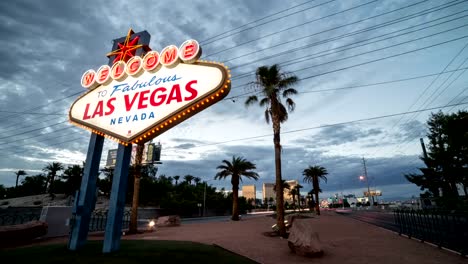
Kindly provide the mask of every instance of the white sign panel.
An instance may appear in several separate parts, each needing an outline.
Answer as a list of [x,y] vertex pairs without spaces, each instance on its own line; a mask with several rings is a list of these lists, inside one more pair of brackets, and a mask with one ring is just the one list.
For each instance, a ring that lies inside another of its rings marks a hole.
[[[192,64],[179,63],[174,67],[162,67],[156,71],[147,71],[143,69],[137,74],[103,80],[101,85],[94,88],[79,98],[72,106],[69,113],[70,121],[96,132],[115,138],[124,143],[142,143],[151,139],[200,111],[220,100],[228,94],[230,85],[226,68],[219,64],[203,62],[196,62]],[[97,71],[98,81],[100,72],[119,72],[113,69],[101,69]]]

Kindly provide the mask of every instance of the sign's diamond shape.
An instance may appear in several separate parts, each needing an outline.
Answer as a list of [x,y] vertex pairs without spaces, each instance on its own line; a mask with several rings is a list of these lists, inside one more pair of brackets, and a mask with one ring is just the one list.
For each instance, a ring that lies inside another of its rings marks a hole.
[[102,133],[126,143],[141,143],[151,139],[220,100],[228,94],[230,87],[227,69],[223,66],[215,63],[197,62],[192,64],[179,63],[173,68],[163,67],[155,72],[143,71],[135,76],[128,76],[119,80],[112,80],[91,90],[76,100],[70,109],[69,116],[70,121],[96,132]]

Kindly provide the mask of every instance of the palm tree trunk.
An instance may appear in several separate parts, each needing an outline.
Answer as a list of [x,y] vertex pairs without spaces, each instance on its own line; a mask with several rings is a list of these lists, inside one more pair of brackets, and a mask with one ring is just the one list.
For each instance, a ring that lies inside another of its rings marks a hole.
[[55,178],[55,174],[51,174],[50,178],[50,182],[48,190],[48,193],[51,194],[53,193],[53,186]]
[[19,187],[18,186],[19,175],[17,175],[16,178],[16,183],[15,188]]
[[319,198],[319,187],[318,178],[315,176],[314,175],[313,181],[313,185],[315,196],[315,207],[317,215],[320,215]]
[[[277,117],[273,115],[272,119],[274,135],[275,160],[276,182],[276,186],[282,186],[281,163],[281,156],[280,133],[280,123]],[[284,237],[286,234],[286,228],[284,222],[284,196],[283,191],[276,191],[276,199],[277,221],[277,225],[279,229],[279,235]]]
[[232,215],[231,219],[235,221],[237,221],[239,220],[239,216],[238,199],[238,188],[239,190],[238,184],[237,186],[233,186],[233,202]]
[[137,144],[137,149],[135,159],[135,173],[134,180],[133,197],[132,204],[130,221],[129,226],[129,233],[133,233],[133,234],[138,232],[138,226],[137,224],[138,214],[139,197],[140,181],[141,175],[142,159],[144,147],[144,144],[139,144],[138,146]]

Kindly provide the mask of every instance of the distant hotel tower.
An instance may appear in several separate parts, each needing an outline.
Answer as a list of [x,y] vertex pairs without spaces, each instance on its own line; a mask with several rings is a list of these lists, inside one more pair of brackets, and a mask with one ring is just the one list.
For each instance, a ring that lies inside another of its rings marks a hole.
[[[275,202],[276,200],[276,194],[274,190],[274,183],[263,183],[262,193],[264,202],[266,198],[268,202],[269,201],[271,197]],[[286,201],[290,203],[293,201],[292,197],[289,193],[292,189],[296,187],[299,183],[297,180],[290,180],[285,182],[289,184],[291,190],[285,189],[283,194],[284,196],[284,200],[286,203]]]
[[252,199],[253,201],[253,205],[255,205],[256,195],[256,189],[255,185],[243,185],[242,188],[242,196],[246,198],[247,200]]

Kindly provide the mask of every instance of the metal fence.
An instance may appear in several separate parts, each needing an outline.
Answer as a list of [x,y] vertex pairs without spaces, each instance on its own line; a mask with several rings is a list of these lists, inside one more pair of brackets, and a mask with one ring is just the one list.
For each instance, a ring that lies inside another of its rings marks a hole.
[[411,238],[412,237],[435,244],[439,247],[447,248],[461,253],[462,256],[466,256],[468,252],[468,212],[452,212],[436,210],[415,210],[402,209],[394,211],[395,221],[399,228],[399,235],[404,234]]
[[[107,221],[107,217],[108,211],[94,211],[91,216],[89,226],[89,232],[104,231],[105,231]],[[123,216],[122,225],[122,229],[128,229],[130,221],[130,212],[126,211]],[[70,222],[70,228],[72,228],[75,220],[73,215],[72,218]]]
[[13,225],[23,224],[32,221],[39,220],[40,216],[41,215],[35,212],[14,212],[12,213],[6,213],[0,214],[0,226]]

